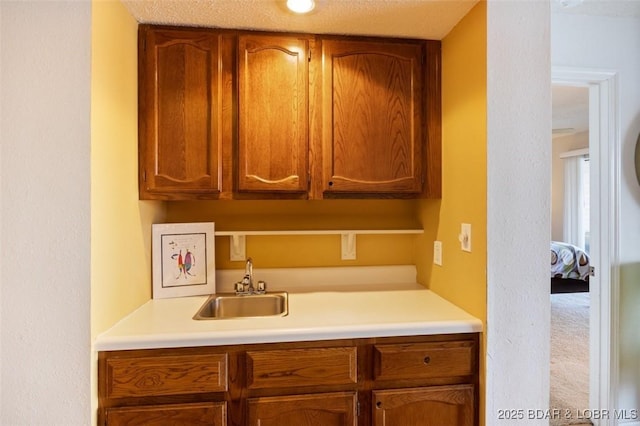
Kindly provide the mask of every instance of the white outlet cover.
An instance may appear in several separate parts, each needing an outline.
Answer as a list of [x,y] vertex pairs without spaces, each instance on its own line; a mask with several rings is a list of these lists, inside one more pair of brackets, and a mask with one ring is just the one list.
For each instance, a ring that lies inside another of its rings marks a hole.
[[461,225],[461,233],[459,237],[461,244],[461,248],[462,250],[467,252],[471,252],[471,224],[463,223]]

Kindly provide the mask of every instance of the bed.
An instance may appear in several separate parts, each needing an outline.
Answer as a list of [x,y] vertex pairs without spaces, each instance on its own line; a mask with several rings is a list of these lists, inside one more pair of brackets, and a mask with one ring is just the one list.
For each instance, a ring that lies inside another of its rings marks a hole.
[[582,249],[573,245],[562,242],[551,241],[551,293],[564,293],[587,292],[589,291],[590,262],[589,255]]

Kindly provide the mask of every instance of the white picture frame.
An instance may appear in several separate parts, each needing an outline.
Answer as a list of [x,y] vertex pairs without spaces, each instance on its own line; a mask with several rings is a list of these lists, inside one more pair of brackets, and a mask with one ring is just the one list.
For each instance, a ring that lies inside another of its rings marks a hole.
[[152,224],[152,265],[153,299],[215,294],[215,224],[211,222],[193,223]]

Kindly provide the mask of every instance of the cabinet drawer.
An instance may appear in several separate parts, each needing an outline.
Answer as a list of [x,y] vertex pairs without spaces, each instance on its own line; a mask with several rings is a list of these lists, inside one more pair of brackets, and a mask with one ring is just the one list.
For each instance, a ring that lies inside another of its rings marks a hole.
[[324,393],[256,398],[250,398],[247,402],[248,420],[246,424],[250,426],[309,426],[313,425],[332,426],[357,426],[357,392],[341,392],[339,393]]
[[318,348],[264,351],[247,351],[247,380],[249,389],[280,387],[293,387],[323,385],[332,385],[353,384],[357,383],[357,349],[353,347],[336,347],[332,348]]
[[457,376],[464,376],[473,374],[474,368],[474,358],[475,345],[472,341],[455,341],[451,342],[417,343],[405,344],[374,345],[374,378],[378,380],[399,379],[418,379]]
[[106,410],[106,425],[109,426],[144,426],[185,425],[195,426],[199,425],[206,426],[226,426],[226,402],[211,402],[209,403],[177,404],[134,407],[110,408]]
[[111,398],[126,397],[136,397],[214,392],[227,391],[227,354],[210,354],[208,355],[189,355],[155,356],[131,358],[115,358],[107,359],[106,363],[107,397]]

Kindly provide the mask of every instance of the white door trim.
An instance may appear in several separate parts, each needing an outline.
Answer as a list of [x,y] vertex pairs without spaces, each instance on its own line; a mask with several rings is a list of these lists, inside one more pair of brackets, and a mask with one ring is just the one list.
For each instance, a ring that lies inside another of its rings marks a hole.
[[[619,237],[620,141],[618,106],[619,101],[618,77],[617,72],[577,68],[552,67],[552,83],[589,88],[589,138],[591,181],[591,225],[590,246],[596,275],[591,282],[590,337],[590,410],[607,410],[612,414],[618,406],[617,388],[619,367],[618,307],[619,303]],[[613,415],[608,419],[592,419],[595,425],[618,425]]]

